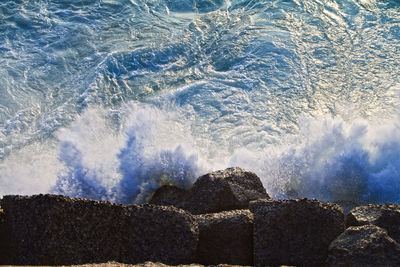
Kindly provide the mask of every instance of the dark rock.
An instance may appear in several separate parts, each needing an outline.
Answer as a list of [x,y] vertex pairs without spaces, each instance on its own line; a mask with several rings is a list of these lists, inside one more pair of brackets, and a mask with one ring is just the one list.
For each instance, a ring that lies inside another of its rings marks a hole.
[[148,205],[132,205],[126,206],[104,202],[76,199],[61,196],[47,195],[37,195],[32,197],[10,196],[5,196],[1,202],[5,213],[6,231],[12,236],[11,251],[14,251],[9,264],[35,265],[65,265],[95,262],[120,261],[130,263],[139,263],[147,260],[162,261],[166,263],[187,262],[193,258],[197,244],[198,232],[197,225],[190,214],[172,207],[160,207]]
[[[174,267],[170,265],[166,265],[162,263],[146,262],[144,263],[135,265],[132,267]],[[175,265],[173,266],[180,267],[206,267],[203,265],[195,264],[191,264],[189,265]],[[213,265],[216,267],[240,267],[237,265],[231,265],[223,264],[219,264],[217,265]],[[111,267],[109,266],[103,266],[106,267]],[[208,266],[211,267],[213,266]]]
[[[267,200],[269,197],[259,178],[253,172],[249,172],[241,168],[235,167],[206,174],[198,178],[191,189],[185,194],[177,189],[167,188],[159,188],[160,194],[157,190],[151,202],[154,204],[169,204],[188,211],[194,214],[200,214],[213,213],[230,210],[241,209],[247,209],[250,201],[262,198]],[[165,195],[165,200],[161,197]]]
[[185,197],[187,193],[187,190],[182,189],[175,186],[167,185],[165,185],[156,190],[151,199],[149,202],[149,204],[161,205],[166,206],[177,206],[182,202]]
[[[143,263],[133,265],[131,264],[125,264],[116,262],[98,263],[99,264],[94,263],[90,264],[74,265],[74,267],[171,267],[173,266],[157,262],[152,262],[148,261]],[[173,265],[177,267],[206,267],[203,265],[195,264],[192,264],[188,265]],[[238,267],[240,266],[236,265],[218,264],[220,265],[215,265],[215,267]]]
[[4,212],[0,205],[0,265],[3,265],[7,263],[8,253],[7,249],[9,241],[6,234],[5,227],[5,217]]
[[122,252],[121,262],[132,263],[137,263],[147,261],[159,261],[168,264],[192,263],[194,259],[198,241],[198,227],[192,215],[182,210],[179,210],[173,207],[146,205],[130,205],[125,208],[127,218],[125,226],[125,232],[122,238]]
[[362,267],[369,266],[400,266],[400,245],[390,237],[388,235],[386,230],[374,225],[363,225],[365,226],[350,227],[330,244],[329,249],[329,254],[327,260],[327,266],[358,266]]
[[253,214],[248,210],[236,210],[234,211],[226,211],[219,213],[200,215],[195,216],[199,226],[199,241],[197,253],[197,262],[206,265],[214,265],[222,263],[228,264],[247,265],[253,265]]
[[339,205],[343,208],[344,214],[347,214],[351,211],[350,210],[358,206],[363,205],[358,202],[347,200],[339,200],[332,202]]
[[381,205],[371,205],[362,206],[354,208],[350,211],[346,217],[346,226],[359,226],[363,225],[370,224],[376,225],[387,230],[390,236],[398,242],[400,243],[400,205],[389,204]]
[[326,259],[329,244],[341,233],[344,231],[344,216],[342,208],[337,204],[322,202],[316,200],[298,199],[300,200],[258,200],[250,203],[250,209],[254,214],[254,260],[255,266],[293,265],[304,266],[319,266],[324,264]]
[[6,227],[12,238],[11,250],[15,253],[11,260],[13,264],[46,265],[67,264],[75,264],[91,262],[99,262],[119,259],[120,250],[121,230],[123,226],[123,206],[113,204],[49,195],[38,195],[33,197],[11,196],[4,196],[2,203],[6,220]]

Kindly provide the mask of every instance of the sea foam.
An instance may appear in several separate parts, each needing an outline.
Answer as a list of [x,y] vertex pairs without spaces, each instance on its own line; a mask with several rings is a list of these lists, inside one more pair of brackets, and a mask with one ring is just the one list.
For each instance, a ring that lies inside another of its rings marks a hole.
[[[2,178],[2,194],[30,194],[42,192],[49,192],[68,195],[74,197],[85,197],[123,203],[145,203],[153,191],[163,184],[173,184],[183,188],[189,188],[198,176],[213,170],[234,166],[239,166],[255,172],[259,176],[270,195],[277,198],[306,197],[334,201],[347,200],[357,202],[381,203],[386,202],[399,202],[400,183],[399,179],[400,160],[398,156],[400,152],[400,121],[398,117],[375,123],[360,119],[349,122],[340,117],[323,116],[315,117],[304,115],[299,122],[299,130],[297,134],[289,134],[278,143],[265,145],[263,149],[254,149],[253,145],[234,148],[221,146],[218,141],[208,140],[209,144],[202,144],[202,139],[196,139],[196,134],[191,131],[192,121],[175,105],[164,106],[131,102],[119,110],[111,110],[99,107],[89,108],[67,127],[57,131],[57,140],[51,145],[38,148],[28,147],[15,153],[0,165]],[[210,157],[205,148],[211,146],[221,154]],[[19,164],[11,164],[16,161],[17,156]]]

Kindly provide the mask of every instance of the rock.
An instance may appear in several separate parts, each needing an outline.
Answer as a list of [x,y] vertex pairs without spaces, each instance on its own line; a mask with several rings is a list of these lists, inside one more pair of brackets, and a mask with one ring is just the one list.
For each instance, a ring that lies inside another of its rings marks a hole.
[[156,190],[149,202],[149,204],[161,205],[166,206],[178,206],[183,200],[187,193],[187,190],[182,189],[175,186],[167,185],[165,185]]
[[[172,267],[172,266],[157,262],[152,262],[148,261],[143,263],[133,265],[131,264],[125,264],[116,262],[98,263],[99,264],[94,263],[90,264],[74,265],[74,267]],[[175,265],[173,266],[180,267],[206,267],[203,265],[195,264],[191,264],[189,265]],[[215,267],[238,267],[240,266],[236,265],[218,264],[220,265],[215,265]]]
[[328,266],[391,266],[400,266],[400,245],[388,235],[386,230],[374,225],[364,225],[360,226],[350,227],[330,244],[327,261]]
[[[176,189],[169,188],[160,188],[154,195],[151,201],[154,204],[169,204],[188,211],[194,214],[200,214],[213,213],[230,210],[241,209],[247,209],[250,201],[262,198],[267,200],[269,197],[259,178],[253,172],[249,172],[241,168],[235,167],[206,174],[198,178],[191,189],[184,193]],[[179,200],[176,204],[174,200]]]
[[[132,267],[174,267],[170,265],[166,265],[162,263],[146,262],[144,263],[135,265]],[[191,264],[189,265],[175,265],[173,266],[180,267],[206,267],[203,265],[195,264]],[[216,267],[240,267],[237,265],[231,265],[223,264],[219,264],[217,265],[213,265]],[[106,267],[111,267],[109,266],[103,266]],[[211,267],[213,266],[208,266]]]
[[147,260],[162,261],[168,264],[179,262],[189,262],[194,256],[197,245],[198,235],[197,225],[192,215],[172,207],[160,207],[148,205],[122,205],[82,199],[72,199],[67,197],[51,195],[37,195],[32,197],[12,196],[5,196],[1,202],[5,213],[6,228],[13,241],[10,245],[13,256],[8,264],[31,265],[66,265],[93,262],[119,261],[129,263],[139,263]]
[[197,253],[197,262],[206,265],[226,264],[249,265],[253,265],[253,214],[248,210],[236,210],[234,211],[226,211],[219,213],[200,215],[195,216],[199,226],[199,241]]
[[158,206],[148,205],[128,205],[125,210],[127,218],[125,226],[125,232],[122,238],[122,252],[121,262],[130,263],[138,263],[146,261],[159,261],[168,264],[176,264],[189,263],[193,262],[198,242],[198,227],[192,215],[182,210],[179,210],[173,207]]
[[346,217],[346,226],[359,226],[363,225],[370,224],[376,225],[387,230],[390,236],[398,242],[400,243],[400,205],[389,204],[381,205],[371,205],[362,206],[354,208],[350,211]]
[[334,203],[340,205],[343,209],[345,215],[349,213],[351,209],[352,209],[358,206],[363,205],[358,202],[353,201],[349,200],[337,200],[332,203]]
[[258,200],[250,203],[250,209],[254,214],[254,266],[294,265],[299,266],[319,266],[324,264],[326,259],[329,244],[341,233],[344,231],[344,216],[342,208],[336,204],[324,202],[320,202],[316,200],[299,199],[297,200]]
[[5,215],[0,205],[0,265],[3,265],[7,263],[8,253],[7,249],[9,241],[6,234],[5,227]]
[[123,207],[119,205],[78,199],[71,199],[63,196],[43,195],[31,196],[33,197],[11,196],[5,196],[1,202],[6,215],[6,227],[11,236],[13,241],[10,246],[15,255],[11,258],[12,264],[33,265],[40,265],[75,264],[91,262],[101,262],[119,259],[120,250],[121,230],[123,226]]

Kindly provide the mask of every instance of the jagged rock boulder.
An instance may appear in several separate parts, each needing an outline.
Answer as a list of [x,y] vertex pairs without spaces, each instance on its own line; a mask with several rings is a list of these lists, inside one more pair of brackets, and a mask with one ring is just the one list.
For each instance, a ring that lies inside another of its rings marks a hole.
[[255,173],[247,171],[241,168],[236,167],[209,173],[198,178],[191,189],[184,194],[180,190],[165,187],[158,189],[150,202],[154,204],[161,205],[169,204],[188,211],[194,214],[200,214],[213,213],[230,210],[241,209],[247,209],[250,201],[262,198],[267,200],[269,197],[259,178]]
[[206,265],[226,264],[249,265],[253,265],[253,214],[248,210],[236,210],[234,211],[226,211],[218,213],[199,215],[195,216],[199,226],[199,241],[197,253],[197,262]]
[[343,210],[339,205],[315,200],[301,199],[295,200],[258,200],[250,203],[250,209],[254,214],[254,266],[294,265],[299,266],[319,266],[324,264],[326,259],[329,245],[336,237],[344,231],[345,227]]
[[398,242],[400,242],[400,205],[391,204],[379,205],[371,205],[362,206],[354,208],[350,211],[346,217],[346,226],[359,226],[363,225],[370,224],[376,225],[387,230],[390,236]]
[[38,195],[30,197],[12,196],[5,196],[1,202],[5,213],[5,227],[10,236],[9,247],[13,253],[10,258],[8,264],[29,265],[66,265],[96,262],[118,261],[128,263],[140,263],[148,260],[155,261],[160,261],[170,264],[185,262],[189,262],[193,259],[197,245],[198,233],[197,225],[192,215],[172,207],[163,207],[147,205],[122,205],[82,199],[72,199],[67,197],[51,195]]
[[388,235],[386,230],[374,225],[362,225],[364,226],[350,227],[330,244],[327,261],[327,266],[358,266],[362,267],[371,266],[400,266],[400,245]]

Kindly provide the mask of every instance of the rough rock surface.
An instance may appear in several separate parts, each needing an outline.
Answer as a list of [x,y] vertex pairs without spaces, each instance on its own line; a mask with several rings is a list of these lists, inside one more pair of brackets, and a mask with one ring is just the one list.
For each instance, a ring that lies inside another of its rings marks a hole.
[[197,253],[197,262],[205,265],[218,264],[222,263],[227,264],[249,265],[253,265],[253,214],[248,210],[236,210],[234,211],[226,211],[218,213],[199,215],[195,216],[199,226],[199,241]]
[[[198,264],[182,265],[167,265],[162,263],[156,262],[152,262],[148,261],[143,263],[133,265],[131,264],[126,264],[115,262],[100,263],[96,264],[90,264],[74,265],[70,266],[79,267],[120,267],[118,266],[125,267],[170,267],[174,266],[179,267],[206,267],[203,265]],[[238,265],[218,264],[214,266],[218,267],[239,267]]]
[[294,265],[303,266],[319,266],[324,264],[326,259],[329,244],[340,234],[345,230],[343,209],[337,204],[324,202],[320,202],[316,200],[298,199],[299,200],[258,200],[250,203],[250,209],[254,214],[254,266]]
[[376,225],[387,230],[389,235],[398,242],[400,243],[400,205],[391,204],[379,205],[371,205],[362,206],[354,208],[350,211],[346,217],[346,226],[359,226],[363,225],[370,224]]
[[[136,267],[173,267],[170,265],[166,265],[162,263],[147,262],[139,264],[133,266]],[[180,267],[206,267],[203,265],[195,264],[191,264],[189,265],[175,265],[173,266]],[[219,267],[236,267],[234,266],[240,267],[237,265],[219,264],[214,266]],[[208,267],[213,267],[211,266],[210,266]]]
[[362,225],[364,226],[350,227],[330,244],[329,249],[329,254],[327,260],[327,266],[358,266],[362,267],[369,266],[400,266],[400,245],[390,237],[388,235],[386,230],[374,225]]
[[125,232],[122,237],[121,262],[134,263],[149,261],[159,261],[169,264],[176,264],[189,263],[193,262],[194,257],[198,242],[198,226],[191,214],[173,207],[146,205],[130,205],[125,208],[126,219]]
[[[255,173],[247,171],[241,168],[236,167],[209,173],[198,178],[191,189],[186,193],[178,203],[171,201],[171,194],[173,200],[180,198],[175,198],[176,189],[173,192],[171,188],[162,188],[163,194],[156,191],[152,200],[151,203],[159,205],[169,203],[177,207],[188,211],[194,214],[200,214],[213,213],[230,210],[241,209],[247,209],[250,201],[262,198],[267,200],[269,197],[260,180]],[[165,201],[161,196],[165,195]]]
[[196,250],[198,235],[197,225],[194,219],[190,214],[172,207],[162,207],[147,205],[130,205],[126,206],[104,202],[85,200],[52,195],[37,195],[32,197],[12,196],[5,196],[2,201],[6,222],[6,230],[13,238],[9,241],[10,250],[14,252],[9,260],[9,264],[36,265],[61,265],[78,264],[92,262],[106,262],[111,260],[129,263],[137,263],[149,260],[154,261],[161,261],[169,264],[190,262]]
[[0,205],[0,265],[5,264],[6,264],[8,256],[8,251],[6,251],[7,247],[7,242],[8,238],[6,237],[5,224],[5,218],[4,213]]
[[169,185],[165,185],[156,190],[149,202],[149,204],[161,205],[168,206],[178,206],[184,199],[187,193],[187,191],[178,187]]

